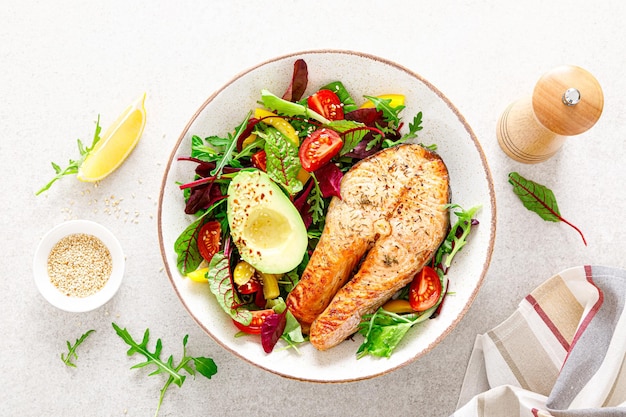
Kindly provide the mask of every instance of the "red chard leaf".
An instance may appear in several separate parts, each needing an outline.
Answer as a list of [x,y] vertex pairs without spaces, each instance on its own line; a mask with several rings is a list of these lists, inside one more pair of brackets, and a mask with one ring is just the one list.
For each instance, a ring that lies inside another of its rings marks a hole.
[[335,196],[341,199],[340,189],[340,185],[343,174],[339,168],[333,163],[328,163],[315,171],[315,176],[318,181],[322,197],[326,198]]
[[177,239],[174,245],[175,250],[177,254],[177,267],[180,273],[183,275],[195,270],[203,259],[198,249],[197,243],[199,231],[203,223],[201,218],[199,219],[189,225]]
[[578,228],[563,218],[560,213],[554,193],[545,186],[525,178],[515,172],[511,172],[508,177],[508,181],[513,187],[514,193],[519,197],[523,204],[527,209],[536,213],[543,219],[547,221],[558,222],[563,222],[575,229],[580,235],[585,245],[587,245],[584,235]]
[[296,102],[301,99],[306,89],[308,82],[308,70],[306,62],[301,59],[297,59],[294,64],[294,69],[291,83],[282,98],[287,101]]
[[268,316],[262,324],[261,333],[261,340],[263,348],[266,353],[271,353],[274,347],[283,334],[286,324],[286,317],[287,309],[282,313],[275,313]]
[[193,214],[202,209],[207,209],[218,201],[228,197],[223,195],[219,186],[215,185],[214,181],[209,183],[192,189],[188,200],[185,207],[185,214]]
[[211,291],[224,311],[233,319],[245,325],[249,325],[252,319],[252,315],[249,310],[241,307],[241,302],[235,289],[230,270],[230,246],[227,240],[224,252],[219,252],[214,255],[209,265],[209,270],[207,277]]
[[312,189],[315,181],[311,179],[307,181],[305,189],[294,199],[293,203],[296,208],[300,214],[307,230],[311,224],[313,220],[310,211],[311,206],[307,201],[309,195]]
[[360,122],[366,125],[366,126],[375,127],[376,123],[380,123],[384,121],[382,111],[379,111],[374,108],[361,108],[345,114],[345,119]]

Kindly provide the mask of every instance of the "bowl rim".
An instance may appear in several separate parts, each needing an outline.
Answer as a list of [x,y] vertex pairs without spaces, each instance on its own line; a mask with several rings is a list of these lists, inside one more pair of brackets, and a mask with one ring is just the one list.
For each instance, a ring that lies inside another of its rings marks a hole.
[[[435,86],[420,75],[404,66],[385,58],[368,53],[350,50],[334,49],[312,49],[283,54],[266,60],[237,73],[229,80],[214,92],[205,100],[191,117],[182,131],[173,147],[164,170],[159,195],[157,213],[157,230],[161,255],[168,278],[178,298],[190,316],[210,338],[223,348],[237,357],[259,368],[288,379],[317,383],[338,383],[353,382],[369,379],[387,374],[416,360],[432,350],[436,346],[454,329],[463,318],[473,303],[483,283],[491,261],[495,244],[496,234],[496,200],[493,179],[484,151],[474,132],[464,117],[450,100]],[[479,155],[489,189],[490,218],[488,247],[486,249],[486,256],[477,283],[462,310],[437,338],[422,351],[396,366],[389,367],[382,372],[361,377],[331,380],[309,379],[283,373],[260,364],[249,359],[225,344],[210,331],[190,310],[174,281],[168,260],[163,235],[163,220],[162,216],[163,200],[170,171],[175,161],[176,154],[181,144],[200,115],[213,100],[225,90],[244,76],[266,65],[282,60],[316,54],[332,54],[356,56],[376,61],[397,69],[420,81],[430,90],[441,99],[462,125],[464,129],[469,135]]]
[[[36,286],[43,297],[53,306],[67,312],[78,313],[92,311],[106,304],[117,292],[123,280],[125,265],[124,254],[120,242],[111,231],[102,225],[94,221],[78,219],[66,221],[55,226],[44,235],[37,246],[33,261],[33,273]],[[103,288],[93,294],[86,297],[72,297],[62,294],[50,281],[47,271],[47,260],[53,246],[61,239],[69,235],[80,233],[97,237],[109,250],[113,264],[111,274]]]

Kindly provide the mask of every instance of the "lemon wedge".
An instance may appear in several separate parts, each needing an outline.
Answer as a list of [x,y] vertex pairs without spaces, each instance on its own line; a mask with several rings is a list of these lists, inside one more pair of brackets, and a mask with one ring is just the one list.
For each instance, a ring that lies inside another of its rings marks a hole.
[[78,180],[86,182],[93,182],[101,180],[110,174],[121,165],[130,154],[137,144],[144,130],[146,119],[146,113],[144,105],[146,94],[144,94],[123,112],[113,124],[108,128],[80,166],[76,176]]

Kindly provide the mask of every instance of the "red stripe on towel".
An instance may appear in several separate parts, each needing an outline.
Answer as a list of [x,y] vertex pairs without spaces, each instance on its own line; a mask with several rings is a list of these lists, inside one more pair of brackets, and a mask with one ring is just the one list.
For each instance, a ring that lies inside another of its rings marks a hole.
[[594,317],[600,308],[603,303],[604,297],[602,290],[594,284],[592,273],[592,269],[590,265],[585,265],[585,269],[586,277],[587,281],[595,287],[598,292],[598,299],[589,312],[586,317],[584,317],[573,339],[571,344],[571,348],[566,357],[564,363],[567,361],[569,354],[574,347],[577,342],[588,326],[591,321]]
[[526,296],[526,300],[530,303],[536,312],[546,325],[551,331],[555,337],[565,350],[565,351],[569,353],[570,345],[558,328],[542,308],[534,297],[530,294]]

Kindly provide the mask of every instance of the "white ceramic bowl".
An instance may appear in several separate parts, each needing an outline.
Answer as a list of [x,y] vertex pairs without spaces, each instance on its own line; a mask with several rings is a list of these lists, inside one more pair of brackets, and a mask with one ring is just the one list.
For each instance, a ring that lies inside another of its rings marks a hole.
[[[123,279],[125,263],[124,255],[120,243],[112,233],[103,226],[92,221],[82,220],[72,220],[60,224],[53,228],[43,237],[38,246],[35,253],[33,269],[36,286],[42,295],[49,303],[58,308],[70,312],[85,312],[93,310],[107,303],[117,292]],[[67,296],[57,289],[51,281],[48,273],[47,264],[50,253],[56,243],[66,236],[80,233],[95,236],[108,248],[112,259],[112,269],[110,277],[104,286],[94,294],[84,297]]]
[[[444,95],[420,76],[396,64],[374,56],[346,51],[323,50],[304,52],[280,57],[261,64],[237,76],[207,99],[184,129],[167,163],[159,201],[158,230],[163,260],[172,285],[184,306],[200,326],[222,346],[244,360],[276,374],[305,381],[328,382],[352,381],[381,375],[419,358],[439,343],[458,323],[476,296],[489,264],[494,244],[496,211],[492,178],[481,146],[466,121]],[[280,350],[280,343],[272,354],[265,354],[258,340],[253,337],[233,337],[236,331],[229,318],[218,306],[207,285],[195,283],[182,277],[177,270],[174,241],[193,219],[183,213],[184,201],[176,182],[190,181],[193,177],[194,164],[176,161],[179,156],[189,156],[191,136],[227,135],[258,103],[261,89],[265,88],[281,96],[291,80],[294,61],[299,58],[306,60],[309,76],[307,95],[331,81],[341,80],[355,100],[365,101],[361,95],[378,95],[388,93],[400,93],[406,95],[406,107],[402,113],[406,120],[423,110],[423,130],[419,132],[419,141],[428,144],[435,143],[449,170],[453,202],[467,209],[475,205],[483,205],[477,217],[480,222],[463,251],[457,256],[449,273],[453,295],[448,296],[439,317],[414,328],[389,359],[365,357],[357,361],[355,353],[362,340],[359,334],[326,352],[317,351],[309,344],[302,346],[299,354],[292,349]]]

